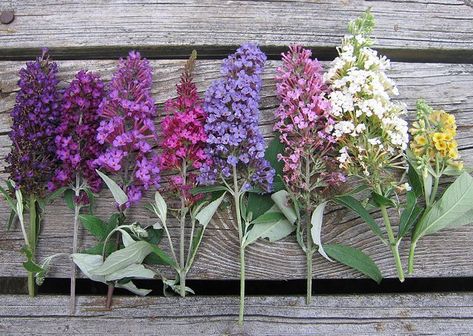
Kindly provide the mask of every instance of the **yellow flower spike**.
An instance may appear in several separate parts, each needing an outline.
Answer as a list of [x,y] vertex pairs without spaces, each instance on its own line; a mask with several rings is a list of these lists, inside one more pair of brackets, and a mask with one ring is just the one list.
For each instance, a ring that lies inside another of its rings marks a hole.
[[432,112],[429,117],[430,121],[434,122],[435,123],[439,123],[441,120],[441,115],[442,111],[436,110]]
[[445,156],[444,151],[448,149],[447,146],[446,142],[442,141],[439,141],[435,142],[435,148],[439,151],[443,152],[442,155]]
[[454,161],[450,163],[450,167],[451,166],[456,169],[459,170],[463,170],[464,166],[463,162],[461,161]]
[[433,142],[437,145],[437,143],[440,143],[445,141],[446,137],[447,136],[443,133],[437,132],[433,134],[432,137]]

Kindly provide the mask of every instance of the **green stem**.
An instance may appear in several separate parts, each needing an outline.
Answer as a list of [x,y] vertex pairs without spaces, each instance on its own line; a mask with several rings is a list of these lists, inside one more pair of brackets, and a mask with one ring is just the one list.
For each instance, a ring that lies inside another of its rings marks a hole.
[[244,245],[240,246],[240,295],[239,316],[239,325],[243,325],[244,314],[245,294],[245,250]]
[[[30,245],[29,245],[32,255],[33,262],[35,259],[36,248],[37,238],[37,227],[36,200],[34,195],[31,195],[29,201],[30,220],[29,231],[29,241]],[[36,287],[34,273],[28,271],[28,292],[30,297],[34,297],[36,294]]]
[[[78,247],[78,237],[79,225],[78,225],[81,206],[74,202],[74,212],[73,235],[73,239],[72,252],[73,254],[77,253]],[[72,262],[71,267],[71,273],[70,296],[70,314],[73,315],[75,314],[75,305],[76,299],[75,295],[76,291],[76,266],[74,262]],[[76,174],[76,184],[74,189],[76,198],[80,196],[80,179],[79,174]]]
[[[185,196],[183,193],[181,196],[180,222],[180,270],[179,274],[180,284],[180,293],[181,297],[185,297],[186,293],[185,288],[186,275],[185,264],[185,223],[187,212]],[[183,181],[183,185],[187,184],[186,183],[187,165],[184,159],[182,163],[181,176]]]
[[402,282],[404,281],[404,275],[400,258],[398,247],[398,245],[394,236],[389,217],[386,207],[384,205],[379,207],[382,213],[384,222],[387,232],[392,253],[395,260],[398,277],[401,283]]
[[408,261],[408,273],[409,275],[413,274],[414,268],[414,255],[417,241],[413,242],[411,242]]
[[[307,264],[307,289],[306,300],[306,304],[310,304],[312,301],[312,272],[313,274],[312,265],[313,263],[312,258],[313,254],[311,250],[308,248],[306,252]],[[312,248],[311,244],[309,242],[308,245],[308,247]],[[309,237],[308,242],[312,239],[310,239]]]
[[236,166],[233,166],[233,180],[234,188],[233,193],[235,209],[235,213],[238,227],[239,240],[240,244],[240,296],[239,315],[239,319],[238,321],[240,325],[243,325],[244,312],[245,294],[245,249],[243,239],[244,234],[243,229],[241,217],[240,201],[240,197],[241,197],[239,188],[238,183]]

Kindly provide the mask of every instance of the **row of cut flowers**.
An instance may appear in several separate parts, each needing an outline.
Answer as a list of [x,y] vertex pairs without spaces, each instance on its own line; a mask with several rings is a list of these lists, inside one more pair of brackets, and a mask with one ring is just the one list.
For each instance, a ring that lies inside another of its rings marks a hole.
[[[399,249],[403,239],[410,237],[410,251],[406,266],[409,274],[413,273],[415,249],[420,239],[439,230],[469,224],[473,215],[473,180],[459,157],[454,116],[442,110],[435,110],[422,100],[417,103],[417,115],[410,127],[405,119],[406,106],[392,99],[398,92],[395,83],[387,74],[391,63],[372,49],[373,15],[368,11],[348,25],[349,35],[344,37],[336,58],[325,73],[310,51],[299,45],[290,46],[276,72],[276,89],[279,105],[275,112],[274,138],[268,146],[259,128],[261,89],[266,56],[256,44],[245,43],[223,61],[220,78],[214,81],[201,98],[193,78],[197,53],[193,52],[182,72],[175,96],[164,103],[164,116],[156,127],[157,108],[151,94],[152,72],[149,62],[134,51],[120,61],[110,82],[106,83],[96,73],[80,70],[64,90],[59,88],[58,69],[47,51],[20,71],[19,89],[12,112],[11,151],[6,160],[9,179],[0,191],[11,210],[8,227],[17,222],[23,235],[29,293],[33,297],[55,258],[70,257],[74,266],[71,272],[71,313],[75,310],[75,279],[78,267],[86,277],[108,285],[107,306],[111,307],[114,288],[123,288],[139,295],[147,295],[151,290],[136,287],[134,279],[162,279],[165,292],[174,291],[183,297],[194,291],[186,285],[186,278],[196,258],[207,227],[219,208],[229,207],[233,212],[238,236],[240,275],[240,301],[239,322],[243,323],[245,288],[245,250],[259,238],[274,242],[293,234],[306,256],[307,282],[307,303],[312,300],[313,256],[318,253],[331,262],[339,261],[380,283],[382,275],[375,262],[361,250],[342,244],[322,243],[321,233],[326,205],[333,203],[344,206],[360,216],[391,253],[399,280],[404,282],[404,268]],[[59,253],[38,261],[35,256],[42,217],[49,204],[61,196],[74,215],[72,253]],[[116,211],[105,218],[94,215],[96,198],[105,186],[113,194]],[[146,226],[132,220],[129,211],[139,205],[146,192],[154,194],[153,202],[145,206],[156,224]],[[80,223],[96,240],[96,245],[80,250],[78,235]],[[170,267],[176,275],[170,280],[163,276],[163,267]],[[171,234],[170,223],[178,223],[177,237]],[[379,211],[382,221],[374,220],[373,211]],[[163,239],[166,249],[159,247]]]

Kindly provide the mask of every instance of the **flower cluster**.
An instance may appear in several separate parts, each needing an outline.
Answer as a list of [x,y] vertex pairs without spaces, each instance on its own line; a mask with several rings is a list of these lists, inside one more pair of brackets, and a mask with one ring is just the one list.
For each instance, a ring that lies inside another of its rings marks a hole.
[[54,138],[59,121],[61,94],[57,87],[58,82],[57,75],[57,63],[50,62],[48,51],[44,49],[42,55],[33,62],[28,62],[25,67],[19,71],[20,79],[18,83],[20,90],[16,97],[16,103],[11,113],[13,121],[12,129],[9,135],[12,142],[11,152],[6,159],[8,165],[6,169],[10,177],[23,192],[28,195],[44,196],[48,183],[58,164],[55,154],[55,145]]
[[[330,155],[334,149],[335,139],[332,133],[334,121],[331,115],[331,105],[327,97],[328,89],[323,80],[323,73],[321,64],[316,60],[311,60],[311,51],[303,48],[298,45],[293,45],[282,56],[283,61],[282,66],[277,68],[277,93],[281,103],[275,113],[278,120],[273,129],[280,133],[280,141],[285,145],[284,154],[279,154],[279,159],[284,162],[283,172],[286,185],[297,195],[318,189],[322,191],[327,188],[345,181],[345,176],[337,171],[329,170],[330,166],[336,167],[334,161]],[[317,193],[309,193],[315,197]]]
[[197,92],[197,87],[193,81],[192,74],[195,62],[196,54],[194,52],[186,65],[185,69],[177,86],[177,98],[167,100],[165,104],[164,110],[167,116],[162,120],[162,131],[163,141],[161,145],[162,150],[161,159],[161,169],[179,170],[181,174],[172,176],[171,179],[173,189],[178,191],[185,196],[187,202],[193,203],[196,199],[191,195],[190,190],[195,186],[197,175],[187,171],[189,168],[200,169],[203,164],[207,160],[207,156],[204,151],[207,138],[204,128],[205,115],[202,104],[202,101]]
[[225,179],[231,177],[232,169],[240,163],[244,169],[240,170],[242,177],[246,182],[243,188],[258,187],[266,191],[271,191],[274,174],[274,170],[264,158],[265,145],[264,140],[258,126],[260,93],[262,86],[262,74],[266,57],[264,53],[254,44],[243,44],[236,52],[224,60],[221,71],[223,78],[213,82],[206,92],[204,108],[207,114],[205,128],[207,135],[207,142],[206,153],[210,158],[202,165],[199,180],[202,184],[212,184],[219,176]]
[[442,110],[434,110],[423,101],[421,100],[417,102],[417,121],[414,122],[410,131],[413,138],[410,144],[410,148],[415,157],[420,160],[424,159],[431,164],[435,162],[438,158],[447,166],[451,166],[460,170],[463,168],[463,163],[459,158],[457,141],[455,140],[456,132],[456,126],[455,117]]
[[70,85],[65,91],[61,111],[61,123],[57,129],[57,134],[55,138],[56,150],[57,157],[61,163],[49,185],[50,190],[73,184],[77,173],[86,181],[89,188],[94,192],[99,192],[102,185],[100,177],[95,172],[95,161],[103,151],[103,146],[96,141],[96,131],[99,125],[99,117],[97,111],[103,97],[104,89],[104,84],[101,80],[98,75],[84,71],[79,71]]
[[152,120],[156,115],[154,101],[151,96],[152,72],[149,62],[141,57],[138,52],[131,51],[127,59],[120,60],[116,71],[107,89],[107,93],[100,105],[98,112],[102,120],[98,129],[96,138],[99,143],[109,145],[104,153],[99,156],[95,163],[100,167],[112,173],[121,172],[122,184],[125,189],[129,199],[127,206],[140,200],[143,192],[151,187],[158,187],[159,181],[159,163],[158,157],[152,150],[151,141],[156,141],[155,128]]
[[340,166],[344,168],[352,175],[361,176],[369,183],[376,181],[389,180],[386,168],[406,168],[402,153],[407,148],[408,140],[408,126],[402,115],[406,113],[404,105],[391,101],[390,95],[399,95],[394,82],[384,72],[390,68],[390,61],[384,57],[379,57],[376,51],[370,48],[372,41],[366,36],[372,29],[373,21],[362,18],[350,26],[350,31],[353,35],[345,36],[338,57],[332,62],[329,70],[325,77],[330,86],[332,91],[329,96],[332,106],[332,113],[336,121],[333,127],[333,135],[342,145],[338,159]]

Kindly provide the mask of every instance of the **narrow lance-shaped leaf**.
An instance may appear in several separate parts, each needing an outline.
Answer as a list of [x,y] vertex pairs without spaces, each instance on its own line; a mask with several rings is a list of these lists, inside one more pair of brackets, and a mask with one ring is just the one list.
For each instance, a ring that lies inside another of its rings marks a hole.
[[350,209],[359,215],[369,226],[376,235],[380,237],[383,242],[386,242],[382,234],[381,230],[379,226],[367,210],[363,206],[358,200],[353,197],[348,195],[335,197],[335,201],[340,204]]
[[313,212],[311,218],[311,237],[314,242],[318,247],[318,252],[325,258],[330,261],[333,261],[328,256],[324,250],[321,240],[321,228],[322,228],[324,212],[327,202],[322,202],[324,203],[319,204]]
[[119,206],[121,206],[128,202],[128,198],[125,192],[119,187],[117,183],[110,178],[109,177],[98,170],[96,170],[97,174],[100,176],[107,186],[111,192],[114,198],[118,205]]
[[328,255],[339,262],[357,270],[363,274],[369,277],[378,283],[380,283],[382,279],[382,275],[378,267],[371,258],[360,250],[355,248],[339,244],[327,244],[323,246],[325,250]]
[[407,193],[407,202],[406,207],[403,211],[400,218],[400,222],[398,234],[398,239],[399,239],[405,236],[409,233],[422,210],[422,209],[417,206],[417,198],[414,190],[412,190]]

